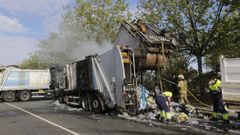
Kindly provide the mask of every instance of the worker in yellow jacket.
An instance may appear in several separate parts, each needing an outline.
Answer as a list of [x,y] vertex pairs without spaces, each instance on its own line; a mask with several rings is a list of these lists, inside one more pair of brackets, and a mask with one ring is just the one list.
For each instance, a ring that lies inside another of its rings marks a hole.
[[160,121],[169,123],[171,121],[172,117],[170,111],[171,104],[172,92],[168,91],[163,92],[161,95],[156,95],[155,97],[155,101],[158,106],[158,108],[160,111]]
[[226,105],[223,103],[222,98],[222,94],[221,81],[218,79],[214,78],[209,81],[209,87],[210,93],[212,97],[213,110],[212,115],[212,120],[217,120],[218,118],[218,113],[222,113],[223,119],[225,123],[229,123],[228,109]]
[[185,80],[183,75],[179,75],[178,77],[179,81],[177,87],[178,85],[179,98],[179,102],[182,104],[190,104],[189,99],[188,101],[187,94],[188,88],[187,81]]

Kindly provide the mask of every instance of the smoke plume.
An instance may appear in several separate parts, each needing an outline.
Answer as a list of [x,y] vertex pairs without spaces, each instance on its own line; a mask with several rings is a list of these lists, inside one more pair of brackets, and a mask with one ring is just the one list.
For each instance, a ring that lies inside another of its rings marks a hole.
[[62,65],[76,61],[84,59],[87,55],[101,54],[111,49],[113,45],[112,44],[110,40],[105,40],[101,45],[96,42],[97,41],[91,40],[87,37],[88,33],[85,30],[82,24],[79,22],[74,14],[69,14],[63,18],[63,22],[59,25],[59,33],[51,33],[48,39],[41,42],[39,46],[39,50],[37,52],[39,59],[45,63],[48,63],[49,65],[54,64]]

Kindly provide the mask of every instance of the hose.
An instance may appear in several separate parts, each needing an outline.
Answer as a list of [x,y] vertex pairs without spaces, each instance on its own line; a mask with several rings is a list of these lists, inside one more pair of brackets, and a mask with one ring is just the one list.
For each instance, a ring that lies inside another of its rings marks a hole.
[[[211,106],[206,104],[201,101],[195,96],[194,95],[193,93],[188,90],[186,91],[198,102],[202,105],[206,107],[211,108]],[[160,79],[165,81],[174,85],[178,85],[177,84],[171,81],[164,78],[160,78]]]
[[206,107],[211,108],[211,106],[206,104],[202,102],[195,96],[194,95],[193,93],[188,90],[186,91],[197,101],[201,104]]

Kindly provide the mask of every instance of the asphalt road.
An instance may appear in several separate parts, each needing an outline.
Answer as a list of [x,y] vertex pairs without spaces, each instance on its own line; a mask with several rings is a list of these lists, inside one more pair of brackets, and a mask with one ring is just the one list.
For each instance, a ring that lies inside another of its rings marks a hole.
[[18,102],[8,103],[0,102],[0,135],[149,135],[172,134],[195,134],[193,135],[202,134],[215,134],[210,132],[189,128],[174,127],[166,125],[159,127],[155,127],[150,125],[142,124],[126,120],[121,119],[116,117],[90,113],[91,112],[86,112],[79,109],[73,109],[63,106],[53,104],[53,100],[45,100],[40,101]]

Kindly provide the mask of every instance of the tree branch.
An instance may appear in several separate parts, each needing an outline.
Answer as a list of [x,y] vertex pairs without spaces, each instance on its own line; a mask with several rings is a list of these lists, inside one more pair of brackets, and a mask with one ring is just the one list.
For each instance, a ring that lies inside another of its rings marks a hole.
[[[187,7],[188,15],[189,15],[189,19],[191,27],[193,30],[193,36],[195,44],[194,42],[194,44],[198,46],[200,48],[199,40],[198,37],[197,33],[198,31],[196,25],[196,23],[194,17],[191,13],[190,9]],[[189,2],[190,1],[186,0],[186,4],[189,4]]]
[[216,18],[214,19],[214,23],[209,33],[210,33],[208,36],[208,38],[205,43],[203,43],[204,48],[206,48],[206,47],[209,43],[213,37],[216,31],[221,19],[220,20],[222,11],[223,6],[224,5],[220,3],[218,7],[217,13],[216,14]]

